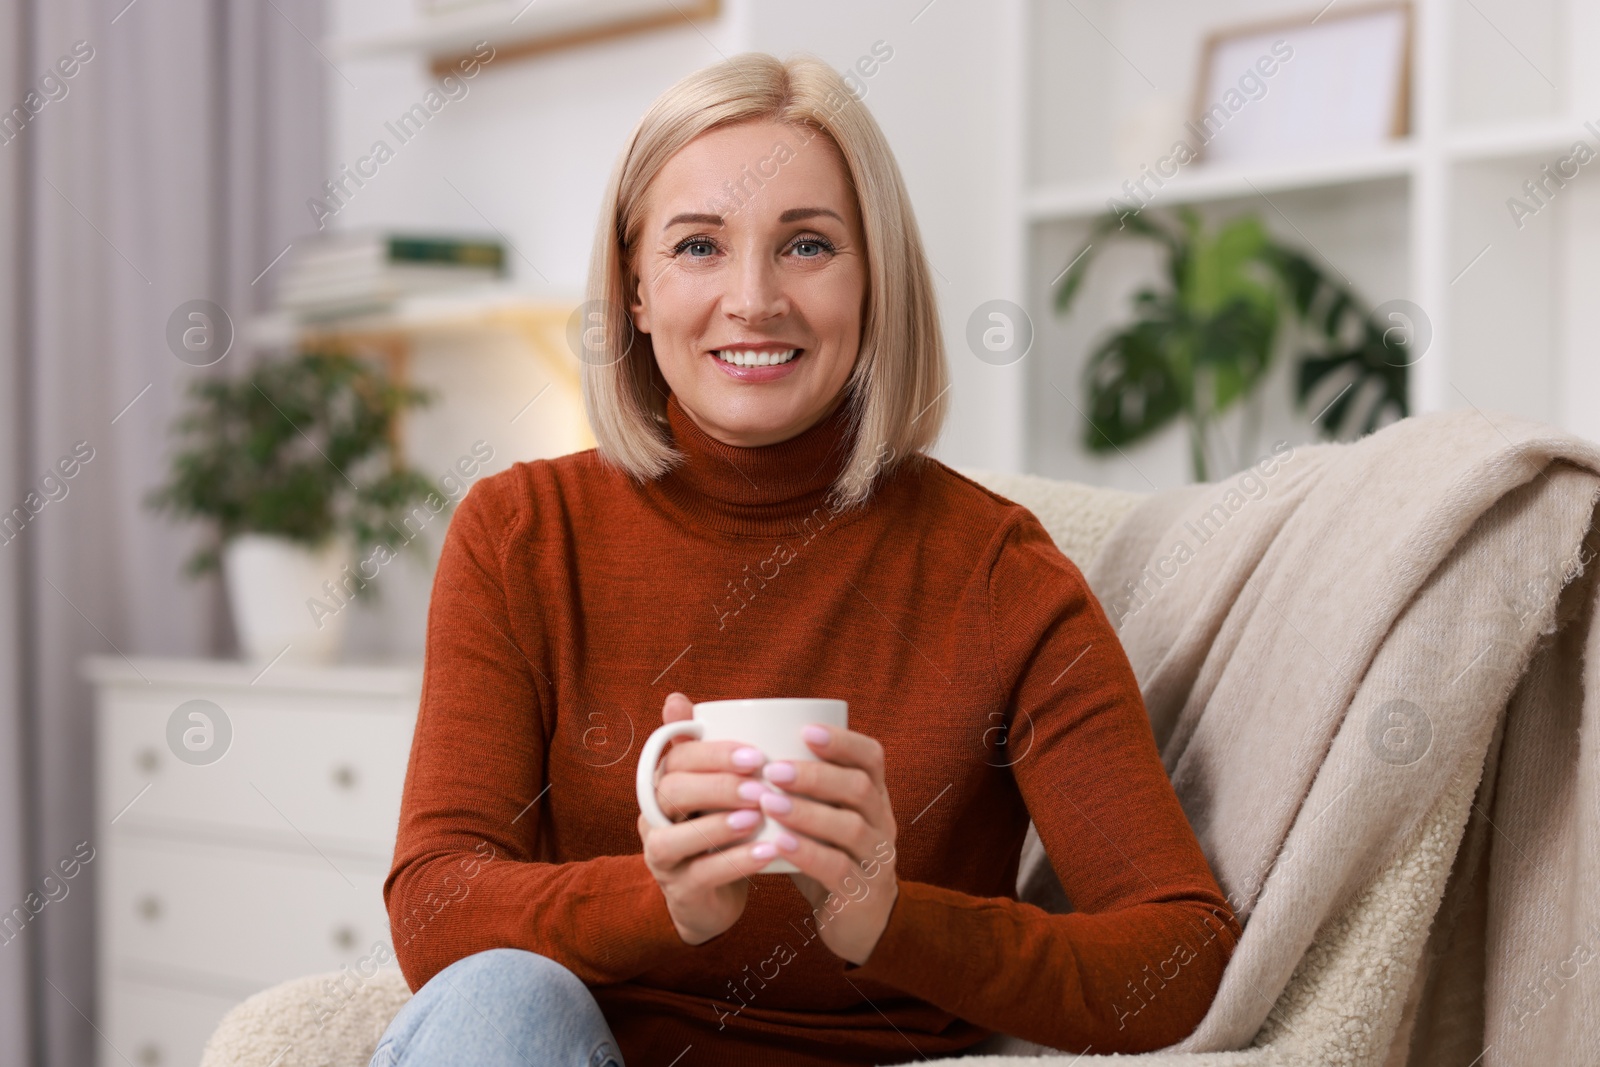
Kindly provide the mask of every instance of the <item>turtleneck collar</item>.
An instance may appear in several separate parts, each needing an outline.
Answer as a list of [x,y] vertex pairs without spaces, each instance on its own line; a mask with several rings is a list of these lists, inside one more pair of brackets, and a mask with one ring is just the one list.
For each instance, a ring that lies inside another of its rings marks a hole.
[[701,429],[671,392],[665,407],[673,444],[687,459],[648,486],[688,520],[730,534],[750,536],[777,536],[801,531],[803,520],[819,510],[818,520],[829,514],[828,492],[848,461],[854,440],[848,400],[841,402],[831,414],[793,438],[765,446],[741,447],[723,443]]

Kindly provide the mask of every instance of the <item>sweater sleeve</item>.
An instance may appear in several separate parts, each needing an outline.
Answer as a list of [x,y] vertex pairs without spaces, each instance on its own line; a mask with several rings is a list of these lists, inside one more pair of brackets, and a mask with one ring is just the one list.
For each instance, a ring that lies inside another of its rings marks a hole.
[[1009,767],[1074,912],[1056,915],[1012,898],[981,898],[929,884],[902,881],[885,930],[865,964],[845,972],[886,982],[975,1024],[1068,1052],[1133,1053],[1165,1048],[1191,1033],[1208,1010],[1241,931],[1182,810],[1158,753],[1135,677],[1119,640],[1076,566],[1060,552],[1030,512],[1006,529],[989,577],[991,633],[1001,699],[1006,701]]
[[[498,498],[510,475],[476,484],[455,512],[444,541],[430,600],[421,700],[404,786],[393,864],[383,888],[396,955],[413,992],[445,966],[470,954],[497,947],[523,948],[551,957],[593,986],[628,981],[685,948],[641,852],[562,863],[538,862],[539,801],[544,790],[546,736],[537,680],[544,674],[519,641],[506,600],[501,546],[513,529],[527,536],[513,506]],[[517,614],[520,625],[527,626],[537,612]]]

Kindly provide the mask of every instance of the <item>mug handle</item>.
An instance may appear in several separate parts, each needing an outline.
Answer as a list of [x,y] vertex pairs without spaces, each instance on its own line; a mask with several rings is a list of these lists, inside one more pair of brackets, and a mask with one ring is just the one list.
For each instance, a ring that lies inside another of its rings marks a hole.
[[678,736],[693,736],[698,739],[703,733],[704,722],[688,719],[664,724],[653,732],[643,746],[636,773],[636,793],[641,810],[651,824],[658,827],[665,827],[673,825],[671,820],[667,818],[656,800],[654,774],[664,748],[669,741]]

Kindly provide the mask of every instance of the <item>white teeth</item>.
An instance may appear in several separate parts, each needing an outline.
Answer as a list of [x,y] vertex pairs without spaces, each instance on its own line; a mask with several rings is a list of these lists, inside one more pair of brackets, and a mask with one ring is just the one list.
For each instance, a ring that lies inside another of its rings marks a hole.
[[737,366],[762,366],[783,364],[794,358],[800,349],[786,349],[784,350],[756,351],[740,350],[719,350],[714,353],[721,360]]

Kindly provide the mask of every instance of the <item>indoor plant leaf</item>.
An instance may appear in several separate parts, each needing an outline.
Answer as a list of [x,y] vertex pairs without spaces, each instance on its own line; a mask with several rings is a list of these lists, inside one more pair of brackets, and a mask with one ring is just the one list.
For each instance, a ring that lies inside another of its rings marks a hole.
[[[1134,321],[1109,333],[1090,351],[1082,375],[1088,402],[1082,440],[1097,453],[1143,440],[1179,416],[1188,423],[1194,477],[1204,480],[1208,437],[1217,418],[1256,391],[1270,369],[1286,317],[1311,336],[1294,375],[1295,401],[1303,408],[1311,394],[1336,379],[1352,387],[1317,425],[1324,436],[1338,436],[1352,419],[1369,433],[1387,413],[1407,414],[1404,345],[1384,334],[1361,299],[1301,250],[1275,240],[1257,215],[1238,216],[1209,231],[1200,213],[1186,205],[1175,209],[1175,225],[1150,212],[1115,211],[1099,218],[1056,286],[1055,309],[1066,314],[1080,291],[1095,252],[1110,240],[1125,237],[1156,241],[1164,251],[1167,288],[1143,287],[1132,298]],[[1356,397],[1377,396],[1356,418]]]
[[[337,535],[353,536],[361,546],[434,490],[423,474],[399,464],[393,446],[394,421],[404,409],[423,405],[432,398],[423,390],[396,385],[374,364],[342,353],[303,353],[292,357],[259,361],[241,379],[201,379],[190,385],[190,405],[172,424],[183,445],[172,458],[169,480],[147,496],[147,504],[182,518],[209,521],[220,544],[246,533],[275,535],[310,547]],[[198,552],[189,563],[192,570],[216,567],[218,553],[214,544]]]
[[1183,409],[1183,388],[1165,351],[1171,325],[1158,321],[1142,321],[1111,335],[1093,352],[1085,368],[1084,378],[1088,388],[1088,408],[1083,440],[1089,451],[1100,453],[1137,441],[1170,423]]

